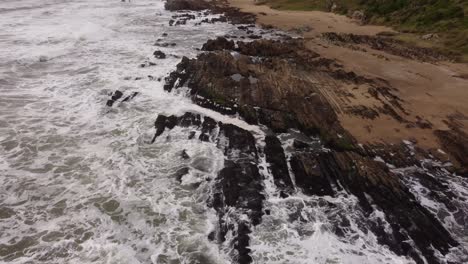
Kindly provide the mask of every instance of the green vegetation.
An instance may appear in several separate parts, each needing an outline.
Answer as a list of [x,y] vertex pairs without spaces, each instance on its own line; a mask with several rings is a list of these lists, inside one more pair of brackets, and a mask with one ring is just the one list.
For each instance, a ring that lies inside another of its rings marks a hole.
[[[444,51],[462,54],[468,57],[468,0],[266,0],[266,3],[277,9],[300,10],[315,10],[330,11],[335,4],[334,11],[343,14],[352,14],[353,11],[360,10],[364,11],[367,22],[375,24],[380,24],[392,26],[409,36],[403,36],[402,39],[407,39],[416,44],[422,44],[427,46],[429,44]],[[415,41],[414,34],[419,36],[428,33],[436,33],[440,38],[427,42]]]
[[261,4],[267,4],[275,9],[284,10],[313,11],[311,10],[330,11],[335,3],[337,8],[333,11],[344,14],[349,10],[355,10],[361,7],[360,3],[359,5],[360,0],[260,0],[256,3]]
[[259,4],[267,4],[271,6],[271,7],[275,9],[286,10],[303,10],[307,11],[316,10],[326,11],[330,10],[331,6],[326,0],[264,0],[256,2]]

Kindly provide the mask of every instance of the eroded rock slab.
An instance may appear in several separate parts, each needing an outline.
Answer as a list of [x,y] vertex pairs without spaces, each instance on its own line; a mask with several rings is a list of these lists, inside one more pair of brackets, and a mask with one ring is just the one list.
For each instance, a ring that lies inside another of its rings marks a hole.
[[[440,263],[437,250],[443,254],[448,254],[450,249],[458,244],[435,216],[427,208],[423,207],[400,179],[398,175],[390,171],[384,163],[376,161],[352,151],[340,152],[332,150],[324,151],[303,146],[294,153],[289,161],[298,188],[307,195],[320,196],[337,196],[344,192],[357,197],[364,214],[368,217],[376,210],[380,210],[384,212],[388,227],[384,227],[383,223],[370,222],[368,227],[376,236],[380,244],[386,245],[395,253],[413,258],[417,263],[424,263],[423,259],[430,263]],[[431,182],[427,186],[433,186],[438,188],[439,192],[435,194],[446,193],[451,194],[448,190],[439,184]],[[427,181],[431,179],[421,173],[419,177]],[[445,203],[450,203],[445,199],[441,199]]]
[[[196,59],[183,58],[176,71],[172,72],[166,80],[166,84],[164,88],[169,91],[185,85],[191,88],[192,100],[198,104],[225,114],[239,114],[248,122],[254,124],[264,124],[276,132],[284,132],[291,128],[301,129],[309,134],[322,134],[327,143],[345,148],[352,148],[353,143],[339,123],[333,108],[324,97],[318,80],[326,79],[333,80],[332,74],[338,70],[332,62],[321,58],[316,54],[305,49],[301,42],[295,41],[284,43],[279,41],[265,40],[260,40],[248,43],[237,42],[238,49],[232,50],[239,53],[235,54],[226,49],[231,47],[230,42],[218,39],[215,43],[209,42],[210,49],[214,52],[200,54]],[[308,73],[313,73],[309,77],[305,77]]]
[[[155,121],[156,132],[153,142],[167,129],[172,129],[176,126],[187,127],[192,127],[200,132],[199,140],[213,143],[222,150],[225,156],[224,168],[218,174],[215,180],[213,195],[209,203],[216,211],[218,215],[218,227],[210,237],[221,243],[225,242],[228,231],[233,234],[232,246],[237,252],[232,256],[236,263],[252,263],[249,249],[251,226],[260,224],[263,211],[263,202],[265,198],[263,192],[263,179],[259,171],[256,143],[252,133],[232,124],[224,124],[208,117],[186,112],[182,117],[159,115]],[[182,175],[188,173],[188,168],[184,168],[175,174],[179,182]]]
[[391,38],[380,36],[360,35],[328,32],[322,34],[322,38],[334,44],[342,46],[347,46],[355,49],[359,49],[354,45],[364,45],[376,50],[381,50],[394,55],[421,61],[432,62],[448,59],[447,57],[438,52],[433,49],[411,46],[401,41]]
[[216,18],[209,21],[207,20],[202,22],[209,23],[213,23],[219,21],[227,22],[228,21],[233,24],[250,24],[255,23],[256,18],[255,15],[248,13],[242,12],[237,8],[230,7],[226,2],[218,1],[190,0],[167,0],[165,4],[165,9],[171,11],[200,11],[205,10],[213,14],[221,14],[221,18]]
[[[383,104],[376,109],[364,108],[352,110],[373,118],[377,115],[384,114],[405,123],[405,111],[401,105],[401,101],[384,80],[370,78],[345,71],[338,64],[304,48],[300,40],[281,41],[263,40],[248,42],[237,42],[234,48],[231,41],[219,38],[206,44],[206,52],[193,59],[184,58],[166,80],[165,90],[169,91],[182,87],[188,87],[193,101],[201,106],[229,115],[239,114],[246,122],[265,126],[275,133],[286,133],[292,128],[307,136],[319,136],[326,148],[313,148],[307,144],[295,140],[294,149],[287,159],[281,143],[275,135],[266,136],[264,152],[276,187],[281,191],[281,196],[285,197],[298,191],[310,196],[335,196],[344,192],[357,198],[364,214],[369,215],[378,210],[384,213],[388,228],[378,222],[370,224],[370,229],[376,236],[380,244],[384,244],[397,254],[412,258],[418,263],[439,263],[438,253],[448,254],[450,249],[458,244],[435,216],[423,206],[394,172],[384,163],[376,160],[378,154],[404,166],[421,166],[418,157],[401,151],[396,154],[384,148],[382,152],[358,147],[355,140],[338,122],[336,104],[326,95],[332,90],[343,89],[351,85],[367,87],[368,94]],[[227,181],[218,187],[222,194],[229,189],[236,190],[241,186],[257,182],[257,170],[249,164],[239,164],[231,157],[221,178],[239,177],[243,179],[234,184]],[[260,210],[259,204],[250,203],[251,194],[234,191],[234,196],[214,199],[219,215],[226,215],[226,205],[234,205],[241,212],[250,209]],[[250,140],[240,142],[234,137],[226,136],[235,144],[227,148],[252,156],[257,155]],[[248,213],[250,219],[256,224],[257,214]],[[251,259],[247,257],[237,260],[247,264]],[[239,234],[239,242],[248,239],[243,234]],[[240,252],[249,252],[246,248],[236,248]],[[229,132],[220,125],[220,131]],[[229,151],[224,153],[229,158]],[[249,137],[239,136],[245,140]]]

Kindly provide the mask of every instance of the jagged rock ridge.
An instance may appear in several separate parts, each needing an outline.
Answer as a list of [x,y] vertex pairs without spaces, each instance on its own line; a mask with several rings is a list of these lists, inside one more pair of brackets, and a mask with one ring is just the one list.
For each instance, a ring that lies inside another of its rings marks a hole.
[[[299,190],[308,195],[319,196],[329,195],[334,196],[343,191],[358,198],[363,213],[369,215],[377,208],[383,211],[392,230],[386,230],[379,224],[372,225],[368,228],[377,236],[379,243],[386,245],[397,254],[407,256],[418,262],[439,263],[438,253],[447,254],[451,248],[459,245],[434,215],[421,205],[405,185],[383,163],[372,160],[375,156],[371,152],[356,146],[355,141],[341,126],[330,102],[322,95],[327,82],[348,82],[367,85],[374,88],[376,93],[386,93],[390,90],[380,88],[384,82],[367,78],[343,71],[337,64],[303,48],[301,42],[295,40],[286,42],[267,40],[254,41],[249,43],[237,42],[234,48],[230,41],[221,38],[207,43],[203,48],[211,52],[202,53],[195,59],[183,58],[177,68],[166,80],[165,90],[169,91],[184,86],[189,87],[192,99],[195,103],[229,115],[238,114],[251,124],[260,124],[269,128],[273,133],[285,133],[291,128],[299,129],[306,136],[319,136],[328,148],[327,150],[313,148],[306,145],[294,152],[289,160],[285,157],[283,148],[276,136],[270,135],[265,138],[266,143],[264,151],[276,186],[280,191],[280,196],[285,197]],[[244,169],[245,174],[236,173],[237,166],[226,162],[229,173],[220,173],[221,177],[234,177],[257,178],[258,171],[253,168]],[[240,254],[239,263],[250,263],[249,251],[236,248]],[[253,223],[258,223],[259,215],[249,215]],[[295,176],[295,186],[290,178]],[[288,168],[291,168],[292,176],[289,175]],[[245,237],[236,241],[246,241]],[[224,188],[227,193],[231,188]],[[316,76],[312,80],[309,75]]]

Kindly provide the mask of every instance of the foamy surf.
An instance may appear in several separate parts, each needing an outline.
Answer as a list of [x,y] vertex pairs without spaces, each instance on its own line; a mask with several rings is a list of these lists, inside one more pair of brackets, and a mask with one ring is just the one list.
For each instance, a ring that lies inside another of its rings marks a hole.
[[[3,151],[1,165],[1,192],[0,259],[10,263],[127,263],[229,263],[217,247],[206,239],[213,225],[213,212],[204,202],[210,187],[205,178],[213,178],[221,167],[222,157],[216,147],[207,144],[183,141],[174,132],[171,141],[149,145],[147,139],[154,131],[153,124],[156,114],[200,109],[181,96],[170,95],[162,91],[162,84],[154,79],[165,77],[180,59],[168,58],[154,67],[140,68],[140,64],[147,60],[152,60],[153,42],[165,32],[179,45],[165,52],[193,56],[208,37],[206,32],[214,30],[222,33],[230,29],[229,25],[202,27],[194,30],[189,27],[173,29],[167,26],[170,14],[164,11],[160,1],[137,1],[127,4],[116,1],[25,1],[2,2],[1,25],[3,29],[0,49],[2,54],[1,145]],[[118,107],[110,109],[104,105],[110,93],[117,90],[140,93],[131,103],[119,103]],[[183,163],[196,169],[193,176],[184,178],[184,185],[179,185],[172,176]],[[191,161],[181,161],[180,152],[186,148],[190,148]],[[202,157],[209,161],[199,164]]]
[[[163,89],[163,80],[175,67],[181,56],[195,57],[203,43],[217,35],[237,34],[237,27],[224,23],[194,25],[201,17],[177,27],[167,26],[172,14],[164,10],[162,1],[134,0],[129,3],[103,0],[37,1],[32,0],[8,1],[0,3],[0,26],[3,31],[0,36],[0,82],[2,94],[0,98],[0,238],[0,261],[11,263],[231,263],[230,236],[221,246],[208,238],[218,222],[215,210],[207,205],[215,178],[224,165],[224,154],[216,145],[206,142],[188,140],[186,135],[194,129],[178,127],[164,133],[150,144],[155,132],[154,121],[159,114],[180,116],[189,111],[253,132],[259,153],[264,147],[265,129],[193,104],[184,92],[167,93]],[[397,255],[378,243],[372,233],[361,227],[362,223],[385,220],[376,212],[369,220],[360,215],[355,197],[345,194],[335,197],[308,197],[300,193],[286,198],[279,197],[263,155],[259,157],[266,199],[265,207],[270,213],[262,217],[262,223],[254,228],[251,235],[252,256],[255,263],[412,263],[409,259]],[[160,38],[177,45],[156,48],[169,55],[165,60],[153,59],[154,43]],[[117,89],[126,97],[136,92],[137,96],[127,102],[119,101],[110,109],[105,103]],[[336,226],[343,226],[343,236],[336,235]],[[179,170],[190,169],[177,181]],[[416,192],[421,191],[416,182],[412,183]],[[454,184],[463,193],[466,186]],[[433,203],[426,203],[430,207],[438,207]],[[454,226],[453,233],[461,231]]]

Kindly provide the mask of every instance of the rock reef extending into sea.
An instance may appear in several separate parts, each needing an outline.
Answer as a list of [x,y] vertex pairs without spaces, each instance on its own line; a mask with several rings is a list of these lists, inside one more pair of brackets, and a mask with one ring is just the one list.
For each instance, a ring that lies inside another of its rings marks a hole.
[[[284,36],[276,40],[264,39],[260,36],[252,41],[234,41],[235,37],[227,36],[208,40],[202,47],[203,52],[193,59],[183,57],[175,70],[165,80],[164,90],[170,93],[182,87],[189,87],[189,95],[194,103],[226,115],[237,115],[248,123],[262,128],[264,135],[258,135],[232,124],[225,124],[206,116],[188,112],[181,116],[169,116],[159,115],[155,123],[156,132],[153,142],[164,133],[177,126],[194,129],[186,136],[190,139],[211,142],[224,152],[225,158],[224,168],[219,172],[209,205],[217,211],[219,225],[209,238],[223,244],[228,233],[233,235],[232,246],[236,251],[231,255],[237,264],[252,263],[249,235],[252,229],[262,221],[262,215],[270,213],[264,208],[264,170],[273,177],[278,197],[286,198],[299,192],[309,196],[335,196],[341,193],[357,197],[362,214],[369,217],[377,211],[383,212],[385,216],[382,222],[363,222],[361,229],[375,234],[379,243],[385,245],[398,255],[405,256],[419,263],[441,263],[440,256],[446,255],[459,244],[436,216],[423,206],[405,184],[405,177],[421,179],[427,188],[434,190],[433,198],[453,208],[452,200],[446,198],[454,195],[443,183],[443,178],[437,179],[434,175],[451,176],[450,172],[466,173],[467,136],[461,131],[437,132],[459,166],[446,166],[430,153],[410,143],[397,145],[373,144],[362,145],[340,124],[335,105],[327,94],[327,89],[340,87],[343,94],[350,85],[365,87],[383,105],[375,108],[362,107],[349,110],[357,115],[372,118],[378,115],[386,115],[400,122],[423,127],[428,125],[423,122],[413,123],[400,114],[404,110],[394,88],[383,79],[364,76],[346,70],[337,61],[323,57],[307,48],[302,40]],[[223,3],[188,0],[167,0],[166,9],[179,12],[172,24],[179,25],[191,17],[182,13],[187,10],[213,12],[222,17],[205,23],[228,21],[235,24],[251,24],[255,22],[255,16],[242,12]],[[437,55],[425,50],[402,49],[399,43],[372,38],[329,33],[323,36],[330,41],[349,44],[363,42],[382,48],[389,46],[395,54],[430,60],[439,59]],[[337,236],[346,236],[346,220],[342,219],[333,230]],[[292,146],[287,146],[281,136],[292,132],[302,136],[293,140]],[[395,168],[414,168],[411,172],[398,173]],[[461,221],[467,217],[466,212],[458,215]],[[182,169],[179,178],[188,171]],[[239,26],[247,31],[249,26]],[[427,160],[435,160],[428,166]]]

